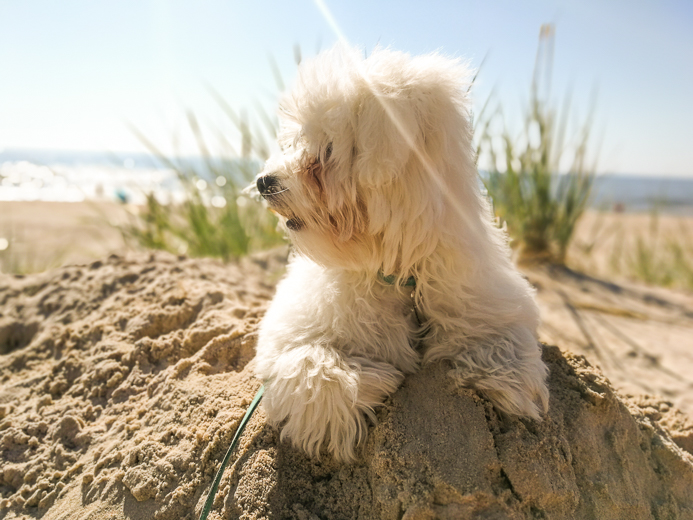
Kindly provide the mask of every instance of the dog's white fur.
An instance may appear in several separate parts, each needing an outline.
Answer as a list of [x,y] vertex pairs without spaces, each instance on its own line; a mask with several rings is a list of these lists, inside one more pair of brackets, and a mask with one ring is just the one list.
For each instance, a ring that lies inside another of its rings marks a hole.
[[[295,88],[281,103],[282,130],[278,139],[282,152],[271,157],[259,178],[273,186],[262,194],[288,225],[288,232],[297,252],[260,327],[255,372],[266,384],[264,406],[271,421],[282,427],[282,435],[314,457],[325,448],[339,460],[353,460],[356,445],[367,435],[367,416],[422,363],[451,358],[455,366],[451,374],[459,383],[481,390],[501,411],[537,419],[548,408],[547,373],[537,341],[538,310],[530,286],[513,267],[505,234],[494,224],[489,206],[480,189],[471,142],[468,69],[459,63],[436,54],[416,57],[380,48],[365,59],[354,49],[339,46],[300,66]],[[395,275],[396,283],[388,285],[382,275]],[[413,275],[415,289],[404,284]]]

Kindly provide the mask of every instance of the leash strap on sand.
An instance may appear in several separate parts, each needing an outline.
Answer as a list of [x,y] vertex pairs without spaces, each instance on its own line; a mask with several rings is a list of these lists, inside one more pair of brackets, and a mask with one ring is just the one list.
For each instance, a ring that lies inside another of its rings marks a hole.
[[208,515],[211,510],[222,476],[229,460],[246,426],[262,398],[265,389],[264,385],[261,385],[241,422],[238,427],[230,445],[224,457],[221,465],[215,476],[214,480],[199,520],[207,520]]

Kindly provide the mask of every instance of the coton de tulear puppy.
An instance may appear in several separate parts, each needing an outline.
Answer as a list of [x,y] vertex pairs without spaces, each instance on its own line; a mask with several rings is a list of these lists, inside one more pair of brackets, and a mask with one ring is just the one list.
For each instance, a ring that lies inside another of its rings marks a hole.
[[505,234],[494,224],[489,206],[480,189],[471,142],[468,70],[457,62],[435,54],[417,57],[381,48],[364,59],[358,51],[339,46],[300,66],[295,87],[281,103],[280,153],[272,156],[257,179],[257,190],[280,216],[297,251],[260,327],[255,372],[266,384],[264,406],[271,421],[283,428],[280,433],[313,457],[325,449],[341,460],[352,460],[356,446],[367,434],[367,417],[374,418],[374,408],[398,388],[405,374],[415,372],[423,361],[454,360],[452,375],[460,384],[477,388],[503,412],[535,418],[548,407],[547,369],[541,359],[537,338],[538,312],[531,287],[513,267]]

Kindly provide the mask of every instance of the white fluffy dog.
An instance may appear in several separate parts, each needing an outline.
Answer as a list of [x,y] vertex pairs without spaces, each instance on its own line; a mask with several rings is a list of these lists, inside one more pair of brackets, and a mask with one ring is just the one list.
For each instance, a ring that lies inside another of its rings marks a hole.
[[530,286],[513,267],[505,234],[495,226],[488,204],[480,190],[471,141],[468,69],[437,54],[416,57],[380,48],[365,59],[355,50],[339,46],[300,66],[295,87],[281,103],[282,129],[278,140],[282,151],[271,158],[257,180],[258,191],[282,218],[297,252],[261,325],[257,348],[256,373],[266,384],[264,406],[271,421],[282,427],[282,435],[314,457],[325,448],[339,460],[353,460],[356,445],[367,435],[367,417],[374,418],[373,409],[398,388],[405,374],[415,372],[423,361],[454,360],[453,377],[463,385],[477,388],[503,412],[535,418],[548,407],[547,374],[537,341],[538,312]]

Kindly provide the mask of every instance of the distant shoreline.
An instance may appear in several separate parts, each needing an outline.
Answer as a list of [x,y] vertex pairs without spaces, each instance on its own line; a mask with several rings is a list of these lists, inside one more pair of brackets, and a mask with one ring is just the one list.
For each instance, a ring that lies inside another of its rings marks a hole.
[[[0,152],[0,201],[42,201],[46,202],[121,201],[143,204],[147,193],[154,192],[160,200],[181,201],[186,195],[174,171],[166,168],[152,155],[144,153],[74,152],[69,151],[8,149]],[[601,210],[631,213],[653,212],[686,216],[693,215],[693,177],[646,176],[622,174],[610,174],[596,176],[590,207]],[[194,165],[196,171],[205,172],[201,157],[184,157],[186,164]]]

